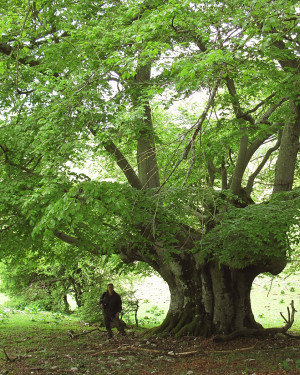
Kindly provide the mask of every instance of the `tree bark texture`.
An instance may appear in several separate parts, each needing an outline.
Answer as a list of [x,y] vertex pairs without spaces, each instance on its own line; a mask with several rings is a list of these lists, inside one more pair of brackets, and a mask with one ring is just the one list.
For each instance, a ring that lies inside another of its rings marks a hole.
[[[155,246],[156,255],[151,260],[145,257],[138,259],[146,262],[156,269],[161,276],[168,284],[170,292],[170,304],[168,313],[162,325],[153,331],[158,334],[165,335],[171,334],[179,337],[188,335],[209,337],[215,334],[228,334],[237,330],[262,328],[255,320],[252,311],[250,297],[251,288],[254,278],[259,274],[266,271],[277,273],[284,269],[284,264],[270,264],[266,266],[252,266],[242,269],[234,269],[224,265],[220,265],[214,260],[200,264],[195,256],[184,252],[180,255],[172,255],[171,259],[167,259],[167,250]],[[134,259],[122,256],[123,260],[129,262]]]
[[290,104],[291,113],[291,117],[295,120],[286,124],[283,131],[280,149],[276,165],[273,193],[292,190],[294,178],[295,167],[299,150],[300,121],[300,105],[292,102]]
[[218,333],[227,334],[239,329],[248,328],[256,328],[259,326],[255,321],[251,308],[250,295],[252,283],[257,273],[254,268],[249,268],[242,270],[235,270],[225,266],[220,266],[215,262],[211,262],[196,269],[193,264],[185,265],[181,268],[177,263],[178,274],[167,275],[171,298],[169,312],[163,324],[158,328],[158,332],[164,334],[171,334],[176,336],[195,335],[211,336]]
[[[143,189],[155,188],[160,186],[158,168],[156,155],[154,135],[150,104],[148,98],[145,98],[142,103],[144,110],[143,119],[138,119],[137,130],[138,135],[137,142],[137,151],[138,173]],[[143,65],[138,70],[135,78],[135,82],[138,87],[135,101],[138,102],[143,97],[142,88],[150,79],[151,69],[151,65]]]

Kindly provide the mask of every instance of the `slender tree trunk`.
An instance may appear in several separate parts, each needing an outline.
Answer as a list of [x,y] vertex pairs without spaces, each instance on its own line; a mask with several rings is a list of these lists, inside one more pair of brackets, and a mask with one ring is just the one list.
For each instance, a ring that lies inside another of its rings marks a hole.
[[70,306],[68,302],[67,296],[65,293],[63,296],[64,310],[64,312],[68,313],[66,314],[70,313]]
[[82,297],[83,293],[81,285],[77,282],[76,281],[73,277],[70,277],[70,281],[73,287],[74,295],[75,300],[78,307],[81,307],[82,305]]
[[298,151],[299,151],[300,120],[300,104],[296,105],[293,103],[290,104],[292,118],[293,116],[295,120],[290,122],[284,127],[282,137],[281,144],[276,166],[273,193],[284,191],[288,191],[292,190],[293,183]]
[[142,184],[142,189],[155,188],[160,185],[158,169],[155,146],[154,133],[153,125],[152,121],[150,104],[148,98],[143,98],[143,86],[150,80],[151,66],[149,65],[143,65],[138,69],[135,81],[139,88],[136,93],[135,102],[142,100],[142,105],[144,109],[143,117],[138,120],[137,129],[138,133],[137,144],[137,157],[139,178]]

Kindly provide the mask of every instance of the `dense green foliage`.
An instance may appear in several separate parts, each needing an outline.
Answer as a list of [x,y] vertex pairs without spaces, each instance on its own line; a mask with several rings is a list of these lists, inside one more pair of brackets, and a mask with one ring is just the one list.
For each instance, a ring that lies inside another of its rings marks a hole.
[[[299,134],[300,124],[297,2],[293,0],[255,1],[235,1],[117,0],[89,1],[38,0],[27,2],[19,0],[2,2],[1,12],[0,73],[1,84],[0,101],[0,253],[10,272],[22,273],[28,267],[28,275],[34,280],[42,266],[41,286],[47,280],[49,266],[54,279],[62,272],[64,280],[51,294],[68,290],[69,279],[79,269],[95,272],[97,256],[118,254],[127,262],[142,260],[157,268],[177,256],[195,254],[200,264],[213,259],[238,270],[253,265],[269,264],[270,259],[283,259],[299,242],[299,176]],[[31,259],[41,258],[41,264],[31,265]],[[158,248],[164,248],[164,255],[160,260]]]
[[149,275],[151,271],[146,265],[140,264],[125,268],[117,255],[109,258],[87,259],[65,265],[56,259],[52,263],[48,260],[26,258],[23,262],[20,260],[0,265],[0,273],[1,277],[0,292],[5,293],[9,298],[9,306],[18,309],[23,309],[62,312],[68,314],[75,312],[82,319],[89,322],[102,320],[102,313],[99,307],[100,296],[106,290],[108,282],[113,282],[116,288],[122,297],[123,305],[123,311],[127,320],[136,306],[137,300],[135,296],[134,282],[137,274],[141,277]]

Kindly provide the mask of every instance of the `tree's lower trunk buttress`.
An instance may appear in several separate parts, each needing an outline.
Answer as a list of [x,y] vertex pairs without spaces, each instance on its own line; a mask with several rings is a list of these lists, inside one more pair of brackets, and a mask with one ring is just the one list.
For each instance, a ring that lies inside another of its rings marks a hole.
[[[261,325],[256,323],[251,308],[250,295],[252,283],[258,273],[253,266],[243,270],[230,269],[228,266],[220,266],[213,261],[197,268],[192,263],[187,267],[186,262],[181,269],[178,263],[176,264],[177,274],[171,271],[166,274],[162,271],[161,275],[168,283],[171,295],[169,311],[164,322],[156,331],[161,334],[174,334],[175,336],[194,335],[210,336],[214,334],[223,333],[227,334],[239,329],[246,328],[256,328]],[[175,268],[171,266],[170,269]]]

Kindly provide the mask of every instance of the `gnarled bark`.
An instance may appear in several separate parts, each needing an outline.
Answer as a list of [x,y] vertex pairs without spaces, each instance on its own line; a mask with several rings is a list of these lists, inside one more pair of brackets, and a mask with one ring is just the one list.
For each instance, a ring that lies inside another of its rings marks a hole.
[[[234,269],[224,265],[220,265],[214,260],[199,264],[195,256],[183,253],[179,255],[173,255],[168,259],[165,254],[168,253],[162,247],[154,246],[156,254],[151,261],[147,258],[142,259],[153,266],[167,283],[169,287],[171,296],[168,314],[161,326],[154,329],[152,333],[163,335],[173,335],[177,337],[189,335],[198,336],[211,336],[217,334],[229,334],[237,330],[250,329],[258,329],[262,326],[256,322],[251,309],[250,293],[254,278],[259,274],[267,271],[277,273],[281,271],[285,263],[271,264],[264,266],[250,266],[243,269]],[[132,261],[129,257],[125,259],[123,253],[123,260]]]
[[177,264],[178,274],[167,275],[170,280],[165,279],[168,283],[171,295],[170,308],[167,316],[164,322],[157,330],[158,333],[166,334],[169,333],[176,336],[191,335],[199,335],[210,336],[217,333],[229,333],[235,330],[245,328],[257,328],[258,324],[256,323],[252,312],[250,298],[250,293],[253,280],[259,272],[255,267],[249,267],[243,270],[239,270],[231,269],[226,266],[220,266],[214,261],[197,267],[191,262],[181,265]]

